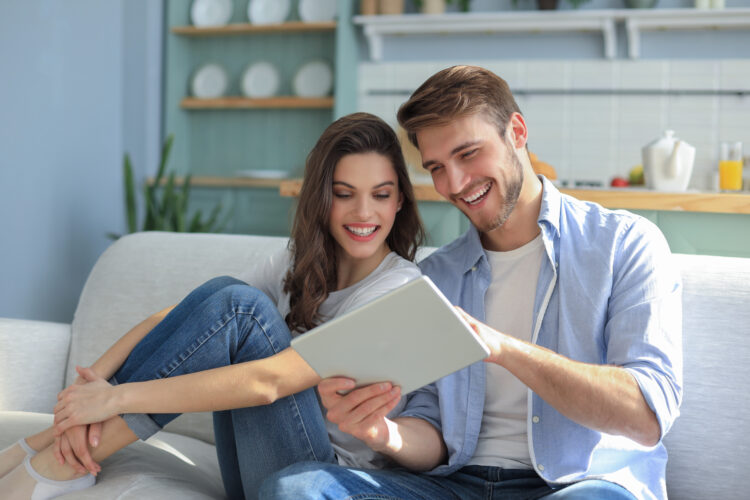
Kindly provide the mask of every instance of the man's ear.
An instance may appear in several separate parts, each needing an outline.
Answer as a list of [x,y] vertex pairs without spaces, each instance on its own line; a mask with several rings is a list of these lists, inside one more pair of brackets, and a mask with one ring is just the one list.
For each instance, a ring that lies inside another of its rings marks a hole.
[[523,116],[519,112],[514,112],[511,116],[508,126],[508,136],[511,142],[516,149],[520,149],[526,146],[528,138],[528,130]]

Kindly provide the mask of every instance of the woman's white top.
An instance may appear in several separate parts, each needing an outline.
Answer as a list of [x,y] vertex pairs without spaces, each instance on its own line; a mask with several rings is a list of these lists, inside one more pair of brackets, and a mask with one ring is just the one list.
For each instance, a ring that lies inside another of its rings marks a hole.
[[[319,308],[319,313],[323,321],[327,321],[357,308],[375,299],[389,291],[399,287],[420,276],[420,271],[417,265],[392,252],[387,255],[376,269],[365,278],[352,286],[332,292]],[[271,256],[264,265],[255,266],[253,271],[237,277],[265,293],[276,305],[283,318],[289,313],[289,295],[283,292],[283,280],[291,262],[291,253],[286,249]],[[379,468],[387,464],[387,458],[373,451],[361,441],[339,430],[337,426],[326,420],[326,425],[333,448],[341,465],[363,468]],[[406,400],[402,397],[401,402],[389,413],[389,417],[398,415],[402,410]],[[301,332],[292,332],[293,336],[301,335]],[[325,409],[321,404],[321,408],[325,415]]]

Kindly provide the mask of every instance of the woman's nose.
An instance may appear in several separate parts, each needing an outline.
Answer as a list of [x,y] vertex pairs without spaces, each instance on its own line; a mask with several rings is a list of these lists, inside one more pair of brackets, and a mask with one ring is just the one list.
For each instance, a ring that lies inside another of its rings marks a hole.
[[362,219],[365,219],[371,216],[373,211],[372,207],[372,203],[370,199],[366,196],[362,196],[356,201],[355,210],[355,216],[356,216]]

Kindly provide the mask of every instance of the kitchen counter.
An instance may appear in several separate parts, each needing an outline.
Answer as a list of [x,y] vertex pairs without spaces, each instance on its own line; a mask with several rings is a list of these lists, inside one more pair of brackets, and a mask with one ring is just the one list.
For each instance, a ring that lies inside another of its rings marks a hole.
[[[672,193],[657,192],[640,188],[590,189],[575,189],[563,188],[562,192],[583,200],[596,202],[607,208],[618,208],[634,210],[646,210],[692,212],[744,214],[750,214],[750,193],[745,192],[741,194],[729,194],[713,192],[694,192]],[[446,202],[436,191],[431,184],[414,184],[415,194],[418,201]],[[281,181],[280,186],[280,194],[284,196],[293,197],[298,195],[303,181],[297,179]]]

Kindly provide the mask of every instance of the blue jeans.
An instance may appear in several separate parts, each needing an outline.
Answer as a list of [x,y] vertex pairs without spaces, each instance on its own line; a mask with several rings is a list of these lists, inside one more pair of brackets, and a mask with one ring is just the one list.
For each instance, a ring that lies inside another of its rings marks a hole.
[[[258,290],[229,276],[211,280],[193,291],[181,302],[136,346],[122,366],[111,379],[112,383],[136,382],[175,376],[265,358],[281,351],[290,345],[291,335],[282,317],[270,299]],[[256,498],[259,486],[266,477],[290,464],[302,461],[334,462],[335,458],[314,389],[309,389],[266,406],[214,412],[214,430],[220,467],[226,491],[230,498]],[[127,414],[122,416],[138,438],[147,439],[179,414]]]
[[299,500],[340,500],[344,499],[369,500],[524,500],[540,499],[557,500],[635,500],[634,496],[621,486],[601,480],[587,480],[557,489],[552,489],[532,470],[503,469],[498,467],[476,466],[467,466],[446,477],[413,473],[405,470],[366,470],[342,467],[337,465],[308,462],[292,465],[268,478],[263,484],[259,496],[262,500],[294,499]]

